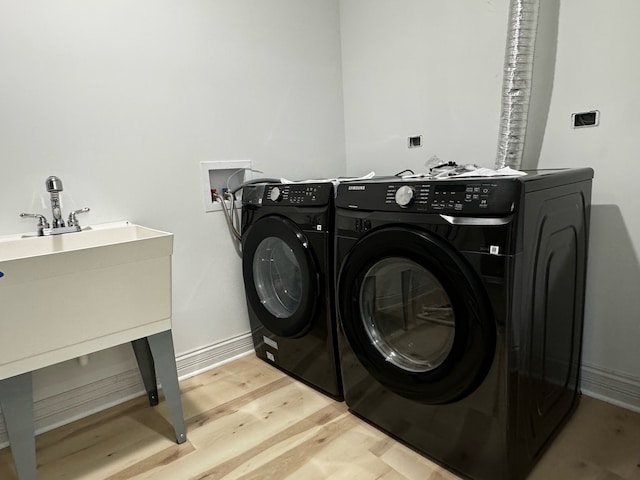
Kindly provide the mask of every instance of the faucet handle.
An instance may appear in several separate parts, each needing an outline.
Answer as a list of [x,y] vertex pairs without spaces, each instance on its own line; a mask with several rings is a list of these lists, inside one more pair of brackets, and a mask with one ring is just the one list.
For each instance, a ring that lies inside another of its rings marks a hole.
[[38,236],[43,236],[43,230],[50,228],[50,226],[45,216],[40,214],[22,213],[19,215],[23,218],[38,218],[37,233]]
[[20,217],[24,218],[28,217],[29,218],[37,218],[39,221],[38,226],[41,227],[45,228],[49,228],[49,224],[45,216],[40,214],[22,213],[21,212]]
[[69,225],[67,226],[79,226],[76,216],[77,214],[81,213],[85,213],[90,211],[90,208],[86,207],[84,207],[84,208],[72,211],[69,215],[67,224]]

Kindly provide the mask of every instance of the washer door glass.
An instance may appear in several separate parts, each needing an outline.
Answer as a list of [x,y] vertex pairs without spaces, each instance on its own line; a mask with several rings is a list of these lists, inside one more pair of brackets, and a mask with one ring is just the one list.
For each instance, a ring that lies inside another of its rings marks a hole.
[[404,370],[414,372],[427,372],[440,366],[447,358],[453,345],[455,333],[455,322],[454,311],[449,297],[439,280],[425,268],[412,260],[400,257],[390,257],[376,262],[365,274],[359,296],[361,318],[370,341],[388,362]]
[[[300,228],[286,217],[271,215],[260,219],[244,230],[242,238],[242,270],[252,330],[264,327],[272,334],[284,337],[298,338],[307,334],[318,315],[318,306],[322,293],[319,265],[312,242]],[[329,240],[323,236],[316,239],[321,245]]]
[[346,238],[338,238],[336,249],[348,252],[342,259],[336,292],[341,334],[346,341],[344,357],[352,354],[374,379],[398,395],[427,404],[451,403],[467,396],[481,384],[491,367],[496,349],[496,326],[491,304],[481,278],[473,265],[448,241],[435,233],[415,227],[391,225],[369,232],[356,242]]
[[294,314],[300,306],[302,295],[301,287],[302,283],[301,267],[296,258],[293,251],[282,239],[275,237],[268,237],[261,241],[257,248],[253,257],[253,278],[256,290],[261,303],[272,315],[278,318],[287,318]]

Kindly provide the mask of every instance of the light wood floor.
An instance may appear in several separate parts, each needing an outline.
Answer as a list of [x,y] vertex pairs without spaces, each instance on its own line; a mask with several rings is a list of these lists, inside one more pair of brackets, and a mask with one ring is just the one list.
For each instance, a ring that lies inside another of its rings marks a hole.
[[[156,408],[149,407],[145,398],[139,398],[38,436],[37,442],[39,480],[65,479],[116,480],[130,479],[177,480],[213,479],[368,480],[376,479],[447,480],[458,478],[349,413],[344,403],[339,403],[292,379],[251,355],[181,382],[183,407],[187,425],[188,441],[181,445],[175,444],[163,402]],[[536,480],[614,480],[619,479],[640,480],[640,415],[584,396],[580,408],[529,477]],[[16,479],[9,449],[0,450],[0,480]]]

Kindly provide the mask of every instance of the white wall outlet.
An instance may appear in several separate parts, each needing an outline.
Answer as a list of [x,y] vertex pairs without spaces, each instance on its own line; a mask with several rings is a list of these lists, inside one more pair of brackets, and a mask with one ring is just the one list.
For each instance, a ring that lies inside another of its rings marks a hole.
[[[217,193],[221,198],[226,189],[232,190],[244,183],[247,170],[251,169],[251,160],[224,160],[222,161],[200,161],[203,200],[204,201],[205,212],[222,211],[222,205],[220,200],[214,202],[214,193]],[[241,207],[240,202],[236,200],[236,207]],[[231,206],[228,200],[226,206]]]

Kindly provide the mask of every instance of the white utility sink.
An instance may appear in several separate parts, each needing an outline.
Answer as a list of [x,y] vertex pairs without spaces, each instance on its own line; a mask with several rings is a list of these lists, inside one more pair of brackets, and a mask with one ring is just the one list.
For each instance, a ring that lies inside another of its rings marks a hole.
[[0,237],[0,379],[6,378],[139,338],[171,329],[171,259],[174,235],[125,222],[95,226],[77,233],[39,237]]

